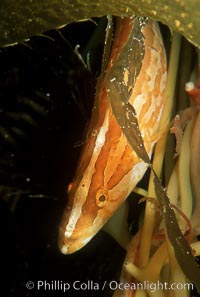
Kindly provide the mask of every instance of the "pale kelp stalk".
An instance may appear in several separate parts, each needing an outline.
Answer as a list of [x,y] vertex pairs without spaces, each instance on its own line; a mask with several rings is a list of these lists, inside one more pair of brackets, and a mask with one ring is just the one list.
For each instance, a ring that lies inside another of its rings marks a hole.
[[[167,250],[166,242],[163,242],[155,252],[153,256],[150,259],[148,263],[144,268],[140,268],[134,264],[130,260],[134,260],[130,258],[132,257],[126,258],[127,262],[125,262],[124,267],[126,271],[134,278],[130,281],[134,283],[135,278],[139,282],[144,285],[138,290],[138,288],[134,296],[138,296],[138,297],[142,296],[146,297],[146,291],[144,290],[147,290],[149,296],[158,297],[163,297],[165,296],[164,292],[165,291],[160,288],[157,287],[155,291],[151,291],[150,287],[147,286],[146,289],[145,288],[145,282],[150,284],[155,283],[159,280],[160,273],[164,265],[168,255]],[[132,291],[130,294],[119,296],[122,297],[131,297]],[[114,297],[119,297],[118,292],[117,290],[115,295],[114,293]],[[127,281],[127,277],[126,275],[125,284]]]
[[199,135],[200,127],[200,111],[197,116],[196,120],[194,124],[194,127],[191,138],[191,147],[190,164],[191,182],[194,195],[195,199],[194,203],[195,207],[194,211],[192,215],[191,221],[194,229],[194,233],[199,234],[200,234],[200,195],[199,186],[200,166],[200,151],[199,153],[200,147],[200,139]]
[[[174,103],[174,97],[176,84],[176,80],[178,69],[179,58],[181,42],[181,36],[175,33],[174,33],[172,37],[172,42],[170,52],[167,83],[165,91],[165,105],[162,116],[160,126],[162,130],[161,137],[156,144],[154,152],[153,167],[158,176],[160,177],[162,169],[163,161],[165,152],[165,148],[167,136],[167,133],[171,119],[172,108]],[[141,265],[142,266],[146,265],[148,262],[154,226],[154,221],[155,213],[150,204],[147,200],[145,211],[143,230],[140,247]],[[153,180],[154,178],[153,171],[150,176],[149,184],[148,189],[148,197],[155,197],[155,189]]]
[[[123,79],[119,77],[116,79],[111,70],[107,78],[107,85],[108,95],[112,106],[113,112],[119,124],[133,149],[142,160],[150,166],[152,167],[152,171],[154,176],[154,182],[156,195],[160,204],[161,209],[165,225],[167,236],[175,251],[176,258],[184,273],[188,278],[190,280],[195,283],[196,286],[199,292],[200,290],[200,286],[199,282],[200,278],[200,271],[194,257],[191,252],[191,249],[189,245],[181,232],[173,209],[172,209],[170,201],[162,185],[160,180],[151,164],[150,160],[144,146],[143,139],[139,130],[139,126],[137,118],[133,106],[130,107],[126,100],[130,97],[124,86]],[[143,21],[139,18],[139,28],[141,31]],[[142,52],[140,56],[142,62],[143,52]],[[134,75],[132,79],[135,79]],[[112,92],[112,96],[109,95]]]
[[[192,228],[193,226],[193,231],[195,235],[199,235],[200,233],[200,193],[199,188],[200,166],[200,139],[199,135],[200,127],[200,117],[199,106],[198,109],[195,120],[191,137],[190,150],[190,178],[194,200],[194,205],[195,207],[191,218]],[[196,76],[194,79],[193,77],[195,73],[193,72],[190,78],[190,81],[195,81],[197,82],[195,84],[192,82],[193,87],[195,87],[196,96],[194,103],[199,105],[200,103],[200,88],[199,90],[200,84],[200,50],[198,50],[197,55],[198,55],[197,59]],[[198,251],[198,256],[200,253],[200,251],[199,253]],[[199,246],[197,249],[199,250]]]
[[[178,161],[178,169],[179,185],[179,189],[180,199],[181,209],[185,215],[189,218],[191,217],[192,211],[192,207],[193,201],[191,185],[190,180],[190,159],[191,151],[190,147],[191,137],[192,132],[194,123],[195,121],[196,115],[194,114],[192,119],[187,125],[184,132],[182,141],[180,155]],[[181,229],[185,230],[185,222],[180,222]]]

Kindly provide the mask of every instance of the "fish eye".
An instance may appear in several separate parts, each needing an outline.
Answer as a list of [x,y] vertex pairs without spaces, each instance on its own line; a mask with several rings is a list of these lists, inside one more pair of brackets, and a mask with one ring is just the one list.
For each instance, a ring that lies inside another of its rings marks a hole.
[[102,208],[106,203],[108,199],[108,195],[107,190],[101,188],[97,191],[96,196],[96,205],[100,208]]
[[100,202],[105,202],[106,198],[105,195],[100,195],[98,199],[99,199]]

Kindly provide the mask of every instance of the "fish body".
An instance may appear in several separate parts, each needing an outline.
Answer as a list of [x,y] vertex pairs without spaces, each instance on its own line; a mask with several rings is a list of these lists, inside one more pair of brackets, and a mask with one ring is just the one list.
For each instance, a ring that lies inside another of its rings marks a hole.
[[[111,102],[112,91],[109,87],[110,83],[115,83],[120,92],[114,96],[121,96],[122,102],[129,102],[134,108],[146,151],[150,158],[154,146],[159,137],[159,125],[164,105],[164,93],[166,82],[166,60],[164,48],[158,26],[155,22],[149,21],[140,22],[140,25],[136,28],[137,17],[118,19],[117,23],[109,61],[101,87],[96,95],[95,104],[90,124],[89,133],[83,148],[73,183],[68,193],[68,203],[63,216],[59,232],[59,247],[62,253],[69,254],[78,250],[89,242],[125,200],[145,173],[148,165],[133,151],[114,114]],[[126,90],[121,93],[121,89]]]

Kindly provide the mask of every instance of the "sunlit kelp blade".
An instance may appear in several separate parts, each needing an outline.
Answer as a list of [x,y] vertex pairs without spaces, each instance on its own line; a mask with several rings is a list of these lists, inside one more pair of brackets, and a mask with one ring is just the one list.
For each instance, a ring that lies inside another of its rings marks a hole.
[[29,1],[21,0],[20,7],[17,1],[11,0],[5,0],[0,2],[0,15],[1,19],[0,28],[0,45],[3,46],[24,40],[36,34],[71,23],[72,22],[108,14],[120,16],[131,16],[134,12],[137,14],[148,16],[168,25],[172,30],[176,30],[183,34],[196,45],[200,46],[199,21],[199,15],[198,2],[197,0],[189,1],[184,0],[180,1],[171,1],[163,0],[158,1],[154,0],[148,1],[130,1],[132,0],[124,1],[101,1],[103,0],[91,1],[87,0],[83,1],[72,1],[64,0],[60,1],[56,0],[46,1]]

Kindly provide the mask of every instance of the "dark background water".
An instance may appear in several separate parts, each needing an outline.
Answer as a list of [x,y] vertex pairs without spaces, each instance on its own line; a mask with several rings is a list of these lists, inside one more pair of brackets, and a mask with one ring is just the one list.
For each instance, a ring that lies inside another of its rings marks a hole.
[[[118,278],[123,259],[124,251],[105,232],[100,232],[90,244],[75,255],[65,256],[60,253],[57,246],[57,236],[60,219],[67,200],[67,186],[72,180],[83,140],[84,128],[89,119],[94,98],[96,79],[100,71],[101,61],[104,39],[105,20],[102,20],[100,34],[91,42],[92,37],[98,25],[91,21],[71,25],[58,31],[47,32],[42,36],[32,37],[28,42],[10,47],[0,49],[0,191],[1,195],[0,204],[0,223],[1,245],[0,261],[3,278],[1,280],[1,296],[95,296],[104,296],[113,293],[108,290],[78,290],[72,289],[64,293],[59,289],[55,289],[55,281],[66,282],[72,286],[74,281],[78,280],[86,284],[89,280],[100,283]],[[48,290],[48,286],[39,290],[26,288],[26,281],[33,281],[36,287],[39,280],[49,282],[54,289]],[[80,46],[79,50],[85,59],[89,58],[90,71],[86,68],[73,50],[78,43]]]

